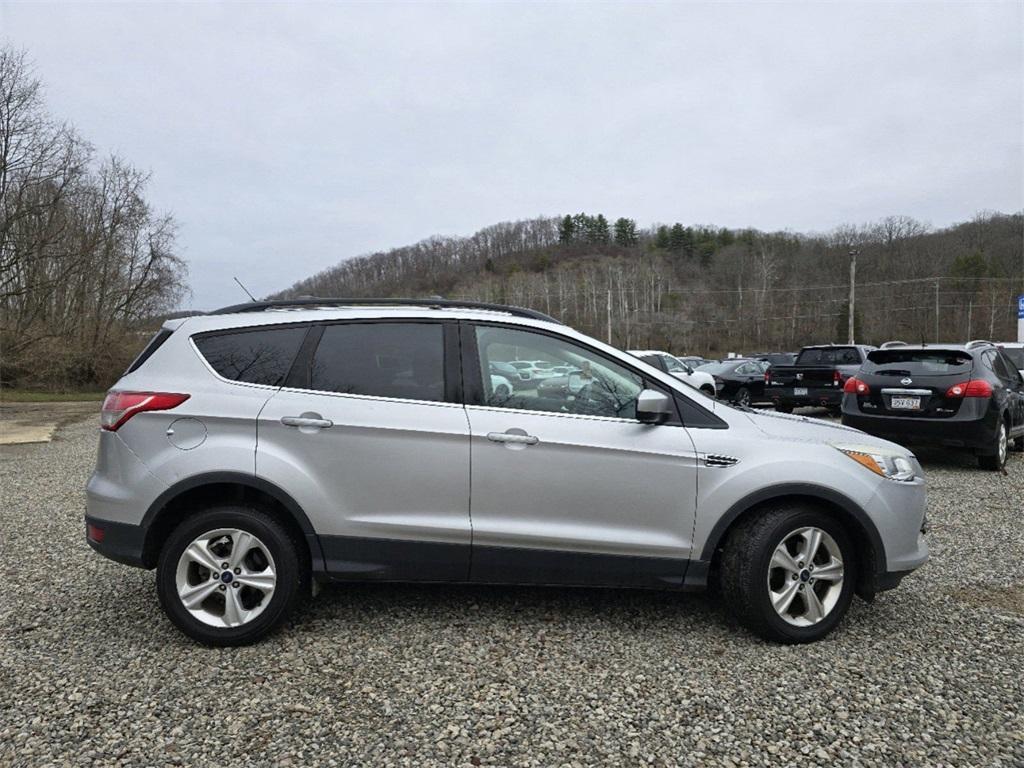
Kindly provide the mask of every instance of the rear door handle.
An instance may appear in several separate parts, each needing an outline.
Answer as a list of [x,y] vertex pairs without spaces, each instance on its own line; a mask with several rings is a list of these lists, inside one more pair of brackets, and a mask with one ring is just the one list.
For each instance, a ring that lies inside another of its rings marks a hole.
[[540,439],[535,436],[524,434],[519,434],[503,432],[491,432],[487,434],[487,439],[493,442],[500,443],[507,443],[527,445],[534,445],[538,443]]
[[329,428],[333,426],[332,420],[315,417],[303,416],[286,416],[279,419],[284,426],[299,427]]

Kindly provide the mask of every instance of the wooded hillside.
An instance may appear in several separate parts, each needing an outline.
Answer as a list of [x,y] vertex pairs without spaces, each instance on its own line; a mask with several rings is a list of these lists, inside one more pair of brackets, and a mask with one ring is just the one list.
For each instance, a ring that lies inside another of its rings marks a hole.
[[857,251],[855,319],[857,341],[964,341],[972,338],[1013,339],[1016,334],[1016,296],[1024,291],[1024,219],[1023,215],[986,212],[955,226],[936,230],[908,216],[891,216],[872,224],[842,226],[822,235],[670,224],[640,230],[633,219],[581,214],[496,224],[468,237],[433,237],[413,245],[348,260],[298,283],[276,296],[427,296],[494,301],[538,309],[623,348],[660,348],[679,353],[721,354],[798,348],[804,344],[847,341],[850,251]]
[[171,216],[154,211],[145,198],[148,176],[117,156],[99,160],[92,148],[70,125],[50,115],[45,105],[42,88],[24,53],[0,47],[0,343],[2,383],[56,389],[107,386],[119,375],[145,342],[144,331],[136,327],[139,320],[176,307],[185,292],[186,265],[175,253],[175,223]]

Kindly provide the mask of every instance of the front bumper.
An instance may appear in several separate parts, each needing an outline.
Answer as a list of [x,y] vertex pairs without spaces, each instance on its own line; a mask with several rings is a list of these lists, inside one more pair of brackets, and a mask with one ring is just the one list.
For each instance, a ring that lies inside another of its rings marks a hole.
[[99,519],[87,515],[85,519],[86,539],[90,547],[107,558],[126,565],[144,568],[148,567],[144,557],[145,531],[141,526]]

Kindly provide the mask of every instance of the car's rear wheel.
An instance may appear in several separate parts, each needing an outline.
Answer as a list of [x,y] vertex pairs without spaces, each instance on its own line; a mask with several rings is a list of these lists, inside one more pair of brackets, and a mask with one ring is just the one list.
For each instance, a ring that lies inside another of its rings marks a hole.
[[710,397],[715,397],[715,390],[712,386],[708,385],[700,386],[700,390],[705,394]]
[[804,503],[765,509],[744,521],[728,537],[720,563],[720,584],[729,608],[739,622],[763,638],[784,643],[805,643],[821,639],[835,628],[847,610],[853,597],[858,565],[852,541],[843,526],[828,514]]
[[303,567],[299,554],[298,542],[270,515],[249,507],[223,506],[207,510],[185,520],[171,533],[161,552],[157,569],[157,587],[160,601],[172,622],[193,639],[209,645],[226,646],[244,645],[258,640],[283,622],[298,601],[303,580]]
[[978,455],[979,466],[983,469],[994,471],[1001,471],[1006,463],[1009,450],[1009,435],[1006,421],[1001,419],[992,443],[990,452]]
[[735,403],[743,407],[750,407],[751,403],[751,398],[749,390],[745,387],[740,387],[733,399]]

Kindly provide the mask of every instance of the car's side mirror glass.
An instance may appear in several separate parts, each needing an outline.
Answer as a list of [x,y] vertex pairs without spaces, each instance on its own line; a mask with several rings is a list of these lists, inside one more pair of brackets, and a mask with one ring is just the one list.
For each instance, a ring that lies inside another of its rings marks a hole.
[[636,419],[642,423],[649,424],[661,424],[668,420],[674,411],[671,399],[664,393],[651,389],[643,389],[637,397],[636,410]]

